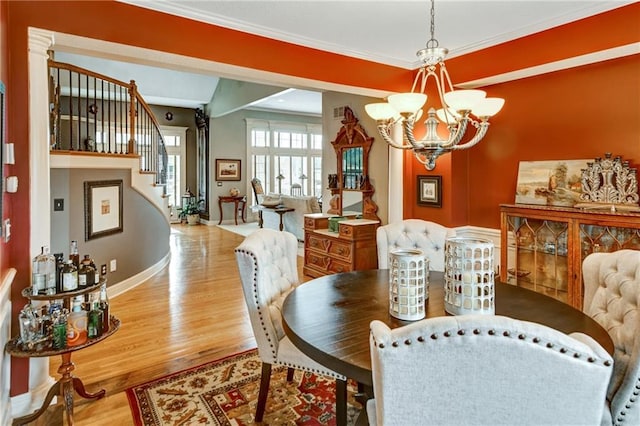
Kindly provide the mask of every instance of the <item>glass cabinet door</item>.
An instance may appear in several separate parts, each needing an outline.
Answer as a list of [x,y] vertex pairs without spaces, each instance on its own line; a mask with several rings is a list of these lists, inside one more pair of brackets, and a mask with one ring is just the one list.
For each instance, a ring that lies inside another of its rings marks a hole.
[[585,257],[594,252],[612,252],[623,249],[629,249],[640,250],[640,229],[636,229],[623,227],[592,225],[593,224],[580,224],[580,238],[581,258],[583,261]]
[[568,303],[568,260],[567,253],[568,223],[566,222],[512,216],[508,216],[507,220],[510,237],[508,246],[507,265],[507,282],[542,293]]

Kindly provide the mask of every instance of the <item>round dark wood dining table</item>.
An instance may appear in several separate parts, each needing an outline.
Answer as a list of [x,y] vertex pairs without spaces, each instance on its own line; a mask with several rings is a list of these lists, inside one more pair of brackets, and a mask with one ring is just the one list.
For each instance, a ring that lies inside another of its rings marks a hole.
[[[379,269],[343,273],[324,276],[301,284],[286,297],[282,308],[283,326],[292,343],[308,356],[321,364],[366,386],[372,386],[369,340],[369,325],[372,320],[381,320],[393,329],[411,323],[394,318],[389,314],[388,301],[388,269]],[[495,282],[495,314],[546,325],[565,333],[581,332],[595,339],[608,353],[613,354],[614,345],[606,330],[586,314],[560,301],[536,292],[512,285]],[[426,318],[448,315],[444,309],[444,273],[431,271],[430,275],[429,296],[426,302]]]

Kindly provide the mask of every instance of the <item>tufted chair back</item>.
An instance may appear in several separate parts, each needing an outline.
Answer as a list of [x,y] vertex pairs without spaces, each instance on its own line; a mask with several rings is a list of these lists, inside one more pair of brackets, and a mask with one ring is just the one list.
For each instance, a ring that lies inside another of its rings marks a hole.
[[599,424],[605,405],[605,394],[612,370],[612,359],[600,345],[588,336],[578,333],[568,335],[542,325],[501,316],[465,315],[430,318],[391,330],[381,321],[371,321],[370,344],[375,399],[367,402],[367,414],[371,425],[592,425]]
[[377,229],[377,241],[378,267],[381,269],[388,269],[388,257],[391,250],[398,248],[416,248],[422,250],[429,259],[429,269],[435,271],[444,271],[444,253],[445,239],[456,236],[455,230],[443,226],[433,222],[416,219],[407,219],[403,221],[382,226]]
[[608,399],[610,403],[612,423],[623,425],[640,425],[640,269],[640,251],[632,250],[622,250],[610,253],[592,253],[583,260],[584,299],[583,308],[584,312],[593,318],[607,330],[615,344],[614,363],[614,373],[608,391]]
[[281,308],[285,297],[299,283],[297,267],[297,239],[293,234],[269,229],[260,229],[250,234],[235,250],[238,267],[242,283],[243,290],[260,356],[263,362],[275,363],[277,358],[279,342],[285,335],[282,324]]

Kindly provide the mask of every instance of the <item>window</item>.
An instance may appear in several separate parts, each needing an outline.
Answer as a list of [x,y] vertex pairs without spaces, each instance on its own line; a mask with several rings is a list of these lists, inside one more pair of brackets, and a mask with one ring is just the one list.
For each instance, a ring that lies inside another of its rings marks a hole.
[[176,207],[181,207],[181,195],[186,189],[186,168],[185,164],[186,160],[186,133],[187,127],[161,126],[160,128],[166,148],[168,157],[167,178],[167,194],[169,198],[169,205]]
[[[320,196],[322,192],[322,139],[321,124],[289,123],[263,120],[247,119],[247,147],[249,163],[249,177],[261,179],[265,193],[291,194],[292,184],[300,184],[304,195]],[[254,199],[252,204],[257,203]]]

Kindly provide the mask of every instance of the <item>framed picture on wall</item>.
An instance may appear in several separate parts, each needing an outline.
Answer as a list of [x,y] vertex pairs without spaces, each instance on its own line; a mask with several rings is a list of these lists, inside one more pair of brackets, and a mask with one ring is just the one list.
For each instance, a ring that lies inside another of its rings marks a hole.
[[441,176],[435,175],[425,176],[427,175],[421,175],[417,177],[418,181],[418,204],[422,206],[438,207],[442,207],[442,199]]
[[216,181],[241,181],[241,160],[223,159],[216,159]]
[[85,241],[117,233],[123,232],[123,180],[110,180],[108,181],[88,181],[84,182],[85,200]]

